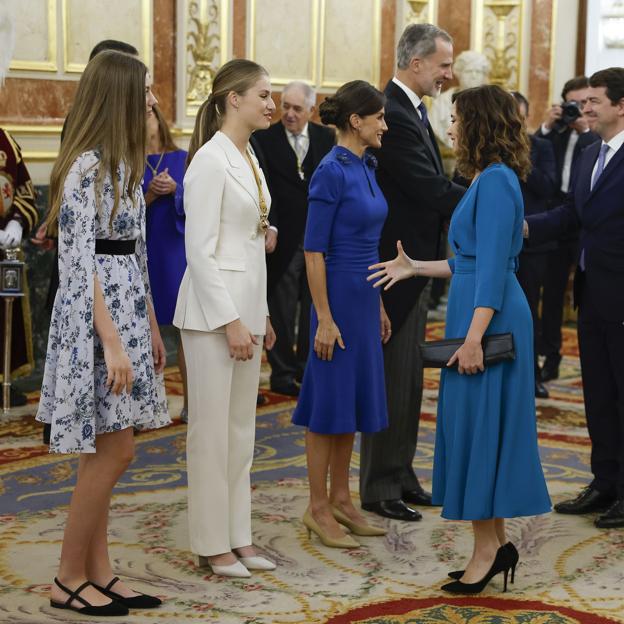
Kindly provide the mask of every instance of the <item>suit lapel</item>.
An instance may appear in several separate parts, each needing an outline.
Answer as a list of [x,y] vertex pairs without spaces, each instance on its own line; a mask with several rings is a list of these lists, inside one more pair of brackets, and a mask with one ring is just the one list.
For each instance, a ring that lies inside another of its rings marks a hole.
[[386,87],[385,92],[386,95],[396,100],[409,114],[422,137],[422,139],[430,152],[438,172],[443,173],[441,157],[433,133],[423,122],[407,94],[396,84],[391,79]]
[[589,146],[581,158],[577,181],[576,184],[580,185],[579,191],[580,199],[576,204],[576,209],[579,216],[582,216],[583,207],[587,201],[591,193],[591,181],[593,169],[600,147],[598,146]]
[[[276,134],[275,146],[279,151],[272,160],[274,166],[280,168],[289,178],[300,180],[297,170],[297,158],[295,152],[289,142],[284,125],[280,121],[271,128]],[[309,148],[304,164],[311,150]],[[313,142],[310,139],[310,144]]]
[[256,205],[259,206],[258,188],[253,174],[247,161],[229,138],[223,133],[219,131],[215,134],[214,139],[224,152],[229,164],[228,174],[250,195]]
[[[619,168],[624,160],[624,146],[622,146],[611,158],[601,174],[586,200],[587,201],[597,192],[613,172]],[[596,157],[592,159],[592,170],[599,153],[602,143],[600,142],[596,144]]]
[[312,173],[316,168],[319,162],[319,145],[320,141],[317,132],[316,126],[312,122],[308,122],[308,127],[309,147],[303,162],[302,167],[304,171],[306,180],[310,179]]

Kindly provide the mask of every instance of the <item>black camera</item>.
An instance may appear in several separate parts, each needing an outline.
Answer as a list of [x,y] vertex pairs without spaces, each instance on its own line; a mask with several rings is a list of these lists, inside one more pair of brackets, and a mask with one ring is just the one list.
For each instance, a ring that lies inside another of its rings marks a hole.
[[582,116],[582,112],[580,108],[579,103],[573,100],[571,100],[561,104],[562,112],[561,118],[554,122],[553,127],[558,133],[562,133],[567,129],[569,125],[575,122],[578,118]]

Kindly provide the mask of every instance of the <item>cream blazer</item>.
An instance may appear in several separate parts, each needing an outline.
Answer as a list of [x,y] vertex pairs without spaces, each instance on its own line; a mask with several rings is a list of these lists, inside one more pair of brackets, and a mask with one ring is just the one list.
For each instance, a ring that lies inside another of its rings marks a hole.
[[[187,267],[180,286],[173,323],[177,328],[211,332],[224,332],[224,325],[239,318],[254,335],[264,335],[268,316],[264,233],[258,231],[259,219],[259,201],[257,185],[248,163],[230,139],[223,132],[218,132],[197,151],[184,177],[185,239]],[[264,176],[256,160],[255,164],[260,175],[264,196],[269,208],[271,200]]]

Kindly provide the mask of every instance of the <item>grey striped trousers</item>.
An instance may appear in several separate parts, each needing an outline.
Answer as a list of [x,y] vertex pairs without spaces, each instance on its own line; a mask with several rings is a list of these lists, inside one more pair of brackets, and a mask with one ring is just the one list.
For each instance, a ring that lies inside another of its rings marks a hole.
[[420,487],[412,465],[416,449],[423,388],[423,368],[417,344],[424,340],[430,289],[430,284],[421,293],[419,300],[400,329],[384,347],[384,363],[389,423],[388,429],[372,434],[361,434],[360,494],[362,503],[368,503],[401,498],[402,492]]

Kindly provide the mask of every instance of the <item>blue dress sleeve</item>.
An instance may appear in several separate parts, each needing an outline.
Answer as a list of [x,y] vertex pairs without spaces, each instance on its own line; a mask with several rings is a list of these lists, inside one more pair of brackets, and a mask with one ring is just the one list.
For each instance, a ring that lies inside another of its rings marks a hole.
[[177,161],[170,173],[177,185],[174,197],[175,221],[178,232],[184,235],[186,217],[184,209],[184,188],[183,183],[187,153],[186,151],[180,150],[176,153],[177,157]]
[[455,259],[454,257],[452,258],[448,258],[447,261],[448,262],[451,273],[454,273],[455,271]]
[[514,190],[506,171],[498,167],[492,170],[484,172],[479,184],[476,206],[475,226],[476,230],[476,267],[474,307],[488,307],[500,312],[503,301],[508,262],[511,252],[515,215]]
[[314,252],[324,252],[328,251],[335,214],[340,203],[344,184],[344,174],[340,165],[332,161],[321,163],[313,175],[310,183],[308,199],[308,212],[304,242],[304,250]]

